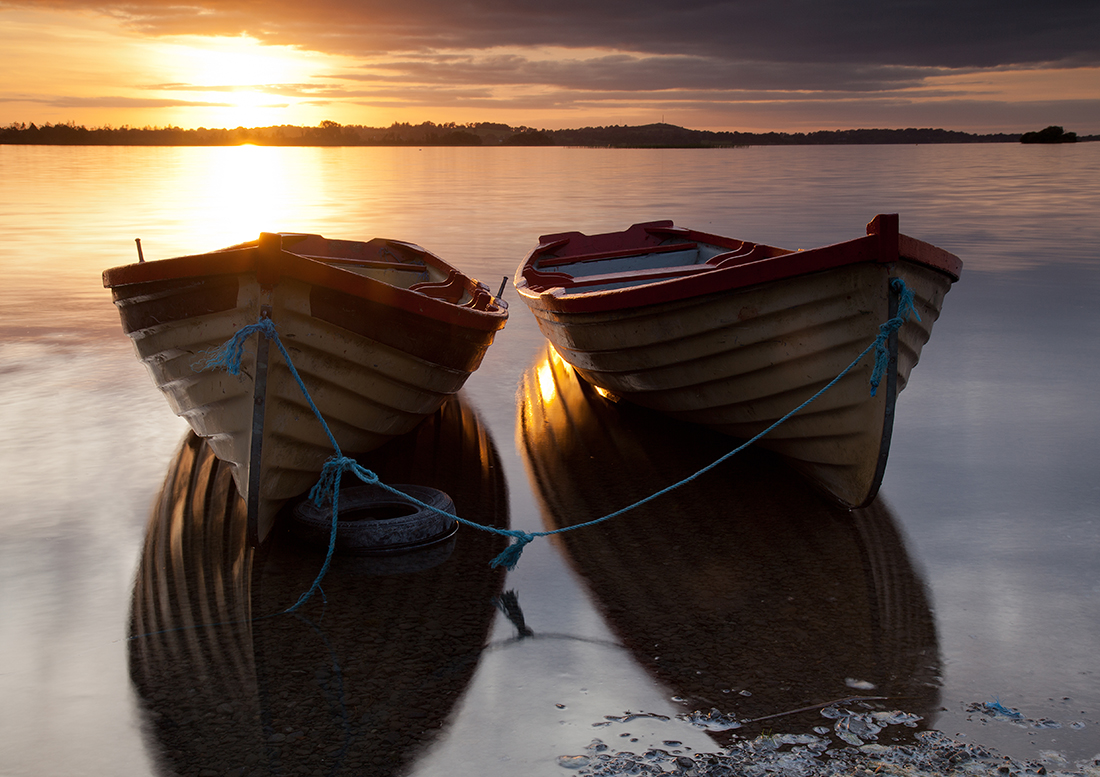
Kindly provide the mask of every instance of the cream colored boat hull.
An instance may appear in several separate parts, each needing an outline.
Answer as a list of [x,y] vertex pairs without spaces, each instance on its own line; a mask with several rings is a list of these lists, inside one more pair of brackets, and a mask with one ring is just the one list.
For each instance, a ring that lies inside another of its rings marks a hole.
[[[889,449],[895,398],[905,386],[957,274],[957,259],[934,247],[897,234],[895,216],[891,242],[879,239],[877,219],[867,237],[814,252],[788,252],[763,246],[763,260],[726,270],[719,268],[673,279],[674,267],[663,272],[673,280],[625,286],[626,271],[612,279],[622,288],[583,286],[583,274],[572,287],[562,274],[567,258],[538,259],[558,244],[552,235],[517,273],[517,288],[552,346],[586,381],[611,394],[688,422],[703,424],[744,440],[757,436],[826,387],[875,340],[883,323],[897,315],[898,296],[890,281],[899,277],[914,295],[915,313],[890,340],[891,361],[878,391],[871,396],[872,353],[812,403],[756,443],[781,454],[843,504],[854,507],[868,504],[878,491]],[[740,286],[719,286],[723,273],[752,272],[761,265],[776,265],[777,279]],[[570,267],[601,280],[598,267],[604,255],[581,256]],[[816,262],[815,252],[824,256],[821,269],[782,276],[784,262]],[[531,270],[540,260],[550,265],[547,276]],[[699,292],[712,276],[720,290]],[[627,295],[646,296],[643,304],[626,304]],[[676,291],[687,282],[695,284],[691,295]],[[619,263],[630,248],[609,252]],[[932,266],[940,260],[955,273]],[[583,239],[608,242],[610,235]],[[892,255],[881,249],[882,242],[892,247]],[[907,259],[910,251],[923,261]]]
[[[506,308],[482,300],[480,308],[453,305],[358,276],[275,248],[231,250],[225,257],[260,263],[257,270],[217,276],[206,273],[160,280],[135,281],[125,275],[142,273],[150,265],[186,265],[218,258],[217,254],[131,266],[107,273],[126,329],[140,358],[171,405],[232,469],[234,481],[249,507],[252,542],[264,541],[283,502],[310,489],[335,449],[278,346],[257,332],[245,344],[238,374],[205,366],[205,360],[244,327],[269,318],[310,396],[342,453],[361,454],[411,430],[463,387],[506,318]],[[443,311],[437,317],[420,311],[433,306]],[[364,287],[358,295],[345,291],[357,282]],[[426,277],[435,267],[418,265]]]
[[[246,502],[258,485],[259,535],[265,537],[282,502],[309,489],[334,449],[277,347],[267,346],[267,382],[262,397],[256,392],[258,334],[253,336],[243,356],[239,376],[220,370],[195,370],[201,360],[259,317],[262,293],[254,277],[243,280],[235,310],[132,334],[135,350],[173,409],[199,434],[208,438],[215,455],[233,465],[233,478]],[[448,369],[309,317],[307,287],[300,283],[282,283],[272,299],[272,317],[294,365],[342,451],[369,452],[391,438],[409,431],[460,389],[469,375],[467,371]],[[253,444],[253,409],[259,400],[266,406],[261,443],[263,452],[262,469],[249,478]]]
[[[898,392],[905,385],[938,316],[951,279],[932,270],[903,262],[893,268],[871,264],[853,265],[756,288],[607,314],[563,314],[536,310],[540,329],[566,361],[588,382],[631,401],[687,421],[704,424],[741,439],[753,438],[823,388],[875,339],[880,324],[890,318],[888,284],[890,276],[901,277],[914,292],[919,321],[913,318],[899,330],[896,369]],[[871,485],[876,476],[894,398],[885,385],[872,398],[869,383],[875,360],[869,355],[819,399],[759,441],[761,446],[782,454],[849,506],[860,506],[872,500]]]

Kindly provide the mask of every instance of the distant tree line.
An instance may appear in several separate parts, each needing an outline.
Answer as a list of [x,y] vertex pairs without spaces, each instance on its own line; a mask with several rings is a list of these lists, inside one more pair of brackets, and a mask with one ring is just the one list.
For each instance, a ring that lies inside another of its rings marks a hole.
[[1073,132],[1067,132],[1060,126],[1049,126],[1040,131],[1024,133],[1020,138],[1020,142],[1025,143],[1072,143],[1077,141],[1077,135]]
[[981,135],[938,129],[859,129],[790,133],[771,132],[761,133],[691,130],[663,123],[640,126],[592,127],[574,130],[559,130],[548,133],[556,145],[609,146],[618,147],[670,147],[697,148],[760,145],[815,145],[956,143],[1016,142],[1020,135],[1003,134]]
[[388,128],[345,126],[333,121],[323,121],[318,127],[303,127],[288,125],[266,127],[225,129],[164,127],[100,127],[91,129],[71,123],[38,125],[32,124],[13,124],[0,129],[0,143],[17,144],[68,145],[213,146],[243,145],[286,146],[429,145],[482,145],[485,137],[492,137],[496,134],[514,135],[513,129],[474,131],[479,125],[436,124],[429,122],[419,125],[395,124]]
[[[560,130],[540,130],[497,123],[394,123],[386,129],[324,121],[316,127],[283,126],[225,129],[162,127],[110,127],[88,128],[70,123],[38,125],[15,123],[0,129],[0,144],[171,146],[220,146],[249,144],[271,146],[569,146],[632,148],[708,148],[759,145],[921,144],[1012,142],[1071,142],[1079,139],[1075,134],[1053,126],[1036,133],[1014,134],[976,134],[938,129],[861,129],[821,131],[805,133],[755,133],[692,130],[664,123],[636,126],[605,126]],[[1090,136],[1081,140],[1096,140],[1100,137]]]

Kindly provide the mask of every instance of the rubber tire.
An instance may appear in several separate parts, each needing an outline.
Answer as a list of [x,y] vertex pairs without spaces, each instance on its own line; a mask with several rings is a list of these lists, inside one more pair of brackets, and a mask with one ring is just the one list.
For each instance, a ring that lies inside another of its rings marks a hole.
[[[428,509],[378,486],[366,484],[341,489],[335,551],[350,554],[394,553],[410,551],[448,539],[457,531],[457,522],[433,510]],[[306,498],[291,510],[291,528],[295,535],[313,545],[328,549],[332,519],[331,503],[319,508]],[[454,503],[446,493],[429,487],[409,484],[397,484],[392,487],[432,507],[454,514]],[[362,518],[345,520],[342,516],[366,512]]]

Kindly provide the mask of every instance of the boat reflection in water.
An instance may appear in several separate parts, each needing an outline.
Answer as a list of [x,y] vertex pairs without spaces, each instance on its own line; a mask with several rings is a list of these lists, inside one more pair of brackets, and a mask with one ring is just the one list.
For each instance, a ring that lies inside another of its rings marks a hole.
[[[487,561],[504,548],[505,538],[463,528],[446,544],[398,556],[336,556],[322,584],[323,590],[295,613],[267,617],[294,604],[322,567],[323,552],[302,547],[278,527],[267,544],[255,550],[247,545],[247,510],[234,485],[228,465],[215,458],[205,442],[192,433],[183,441],[153,512],[133,593],[129,672],[143,707],[145,728],[162,774],[200,774],[395,774],[405,771],[438,731],[473,674],[495,613],[492,601],[502,588],[503,570],[492,570]],[[359,459],[388,483],[419,483],[447,492],[463,517],[485,524],[507,527],[507,492],[495,447],[471,408],[455,397],[412,432]],[[345,485],[359,482],[348,474]]]
[[[910,563],[894,521],[881,499],[864,509],[848,511],[828,501],[771,453],[749,449],[685,486],[600,525],[558,535],[559,545],[587,586],[610,626],[647,672],[683,701],[685,713],[718,711],[725,720],[754,721],[736,730],[736,736],[754,736],[767,730],[802,731],[828,724],[817,708],[789,715],[784,713],[855,696],[888,698],[861,702],[879,710],[900,710],[923,717],[927,727],[939,701],[939,660],[933,620],[923,586]],[[730,439],[629,404],[606,401],[550,348],[524,375],[518,434],[548,530],[605,516],[693,473],[730,450]],[[883,742],[907,728],[893,725],[878,738]],[[733,734],[714,734],[722,742]],[[867,711],[852,701],[852,711]]]

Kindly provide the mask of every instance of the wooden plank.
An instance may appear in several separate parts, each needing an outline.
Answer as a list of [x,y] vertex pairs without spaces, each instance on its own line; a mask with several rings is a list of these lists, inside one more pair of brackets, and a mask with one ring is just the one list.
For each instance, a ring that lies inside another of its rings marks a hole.
[[539,267],[555,267],[570,264],[591,262],[617,258],[684,251],[698,250],[698,243],[691,242],[674,244],[649,246],[641,245],[634,247],[595,253],[555,257],[541,258],[534,263]]
[[572,276],[570,282],[554,285],[560,285],[564,288],[577,288],[618,283],[634,283],[683,277],[700,273],[711,272],[718,268],[707,264],[692,264],[678,267],[664,267],[634,270],[618,273],[608,273],[583,276]]

